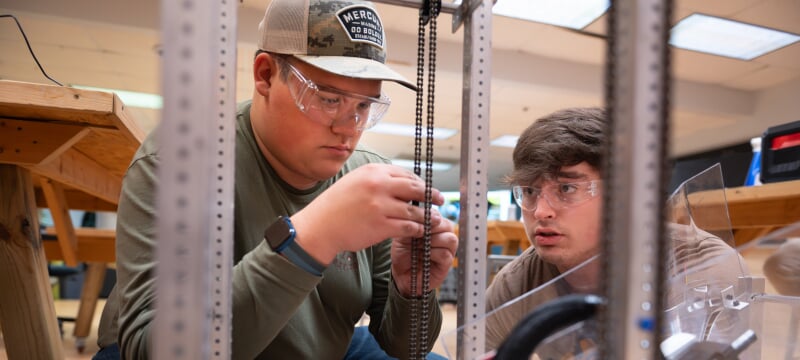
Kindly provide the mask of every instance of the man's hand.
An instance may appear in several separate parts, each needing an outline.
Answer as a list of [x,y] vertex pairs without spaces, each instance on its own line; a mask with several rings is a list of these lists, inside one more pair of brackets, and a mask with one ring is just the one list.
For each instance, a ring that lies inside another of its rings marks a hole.
[[[424,202],[425,198],[425,182],[412,172],[397,166],[385,164],[367,164],[345,175],[302,210],[292,216],[291,219],[297,231],[296,242],[308,253],[323,264],[329,264],[340,251],[359,251],[389,238],[394,238],[420,236],[424,235],[424,209],[411,205],[412,201]],[[434,204],[440,205],[445,201],[439,190],[433,189],[432,198]]]
[[[453,231],[453,224],[443,218],[436,209],[431,209],[431,242],[429,290],[438,288],[446,277],[452,265],[458,245],[458,238]],[[394,238],[392,245],[392,275],[396,285],[401,294],[406,297],[411,296],[411,247],[412,237]],[[417,269],[417,288],[420,295],[422,288],[422,261],[424,253],[421,239],[417,255],[418,262]]]

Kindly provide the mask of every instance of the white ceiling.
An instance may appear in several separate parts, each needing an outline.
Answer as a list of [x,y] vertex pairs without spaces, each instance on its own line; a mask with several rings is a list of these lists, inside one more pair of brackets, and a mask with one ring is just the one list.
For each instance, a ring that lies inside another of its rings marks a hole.
[[[0,7],[0,14],[13,14],[19,19],[42,65],[49,75],[63,83],[154,93],[160,93],[159,34],[159,5],[157,0],[4,0]],[[800,119],[800,42],[748,62],[673,48],[673,154],[680,156],[747,141],[751,137],[760,135],[766,127]],[[605,42],[602,38],[551,26],[495,16],[493,20],[491,115],[491,137],[518,133],[538,117],[564,107],[603,105]],[[800,34],[800,0],[681,0],[675,2],[674,22],[695,12],[728,18]],[[461,129],[461,95],[463,71],[463,28],[451,34],[451,15],[443,14],[439,20],[438,64],[435,119],[437,126]],[[414,82],[416,72],[417,10],[378,3],[387,34],[390,64]],[[33,61],[12,19],[1,18],[0,26],[0,79],[47,83]],[[252,82],[250,70],[258,23],[269,0],[244,0],[239,7],[238,100],[250,97]],[[458,190],[460,133],[450,139],[436,141],[435,160],[456,163],[450,171],[435,173],[434,185],[444,190]],[[414,122],[414,93],[393,84],[384,87],[393,100],[393,105],[384,121],[410,124]],[[414,139],[368,133],[362,141],[390,157],[411,157]],[[491,189],[503,187],[498,181],[510,169],[511,149],[491,147],[489,178]],[[154,110],[132,109],[138,121],[149,132],[158,121],[160,115]],[[601,18],[584,30],[603,35],[605,31],[605,18]]]

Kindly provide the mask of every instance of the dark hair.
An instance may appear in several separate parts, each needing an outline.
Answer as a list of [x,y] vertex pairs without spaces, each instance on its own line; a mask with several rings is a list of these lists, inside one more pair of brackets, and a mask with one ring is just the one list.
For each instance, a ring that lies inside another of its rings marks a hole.
[[287,81],[289,74],[289,67],[286,65],[289,63],[289,59],[291,55],[269,52],[264,50],[258,49],[254,55],[254,60],[260,53],[266,53],[270,55],[274,60],[278,67],[280,72],[280,79],[285,82]]
[[548,177],[555,177],[563,166],[573,166],[585,161],[594,169],[600,171],[607,140],[605,129],[607,121],[607,114],[604,109],[596,107],[590,108],[570,108],[558,111],[537,120],[522,132],[513,153],[513,172],[504,179],[510,184],[528,185]]

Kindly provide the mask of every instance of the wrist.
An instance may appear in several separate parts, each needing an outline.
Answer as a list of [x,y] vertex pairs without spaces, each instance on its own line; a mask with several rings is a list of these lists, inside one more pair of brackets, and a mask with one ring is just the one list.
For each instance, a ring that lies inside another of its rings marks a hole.
[[326,267],[325,265],[321,264],[306,252],[300,245],[293,241],[288,245],[279,253],[299,267],[316,276],[321,276]]
[[273,251],[285,257],[297,266],[316,276],[321,276],[323,271],[325,270],[325,266],[317,261],[311,256],[295,241],[297,233],[293,224],[290,218],[285,216],[279,216],[276,220],[265,229],[264,236],[266,241]]
[[308,225],[307,221],[296,213],[292,218],[296,231],[295,242],[303,249],[314,259],[325,266],[329,266],[339,252],[332,246],[336,244],[332,241],[319,241],[327,238],[314,233],[314,229]]

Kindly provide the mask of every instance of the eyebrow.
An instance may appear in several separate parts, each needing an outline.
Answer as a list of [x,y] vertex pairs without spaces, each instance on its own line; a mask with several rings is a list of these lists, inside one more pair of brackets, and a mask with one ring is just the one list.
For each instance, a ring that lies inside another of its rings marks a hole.
[[351,94],[358,95],[375,99],[380,99],[381,95],[380,92],[376,95],[364,95],[340,89],[339,88],[324,84],[322,84],[314,80],[308,79],[317,85],[320,90],[332,92],[337,92],[341,95]]
[[[304,78],[309,81],[315,84],[320,90],[327,91],[338,92],[341,94],[351,94],[374,98],[375,99],[381,99],[381,92],[379,91],[377,95],[365,95],[359,94],[349,91],[343,90],[329,84],[321,82],[317,80],[312,79],[301,70],[296,65],[289,62],[289,65],[296,71]],[[338,76],[343,76],[342,74]]]
[[561,171],[556,174],[558,179],[559,178],[566,178],[570,179],[579,180],[588,178],[588,175],[584,173],[580,172],[572,171]]

